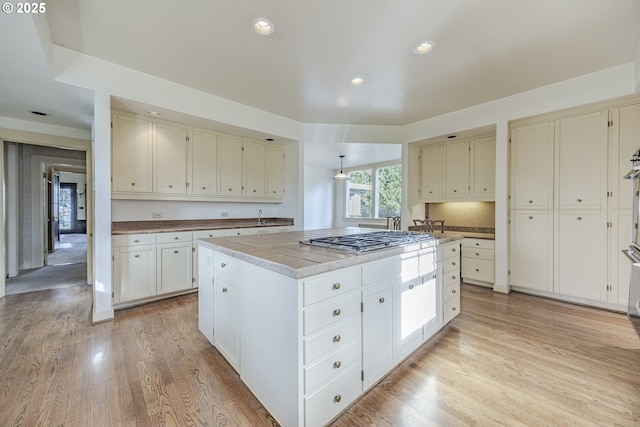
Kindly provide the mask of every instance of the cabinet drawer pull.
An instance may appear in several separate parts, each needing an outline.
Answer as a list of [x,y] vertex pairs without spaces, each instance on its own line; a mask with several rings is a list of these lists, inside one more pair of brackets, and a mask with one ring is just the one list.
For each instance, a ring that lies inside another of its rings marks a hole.
[[531,200],[529,200],[528,203],[531,204],[534,202]]
[[483,191],[487,191],[487,188],[483,188]]
[[414,285],[412,284],[410,285],[409,286],[408,288],[410,289],[410,290],[414,288]]
[[227,267],[225,266],[227,265],[223,262],[221,262],[220,266],[221,264],[221,268]]
[[136,239],[135,238],[134,243],[138,243],[139,241],[140,240]]
[[333,365],[334,369],[339,369],[341,366],[341,362],[339,361],[335,361]]
[[229,292],[228,291],[227,288],[222,288],[222,292],[225,293]]
[[341,400],[341,395],[336,395],[334,398],[334,402],[337,403],[339,403]]
[[381,304],[385,302],[385,300],[382,296],[379,300],[380,305]]
[[175,236],[177,237],[174,237],[174,240],[179,240],[179,237]]
[[180,252],[178,250],[174,250],[174,254],[178,254]]
[[172,188],[173,188],[173,184],[172,186],[171,184],[167,187]]
[[333,342],[336,343],[340,342],[341,338],[341,336],[339,335],[337,335],[333,337]]
[[341,310],[340,309],[336,309],[333,311],[333,315],[335,316],[339,316],[341,314]]
[[134,256],[135,258],[139,258],[141,256],[139,254],[135,254]]
[[273,194],[276,194],[276,191],[274,189]]
[[577,202],[580,203],[582,202],[582,199],[577,199]]
[[203,185],[202,190],[206,190],[206,187],[204,186]]
[[474,244],[477,246],[479,246],[479,243],[477,242]]
[[335,290],[339,290],[341,286],[339,282],[337,282],[333,284],[333,289]]
[[577,217],[577,220],[581,220],[582,218],[581,217]]
[[477,272],[479,272],[479,269],[477,268],[474,270]]
[[232,188],[229,188],[228,191],[232,191]]
[[529,216],[528,219],[531,219],[529,220],[533,219],[533,216]]

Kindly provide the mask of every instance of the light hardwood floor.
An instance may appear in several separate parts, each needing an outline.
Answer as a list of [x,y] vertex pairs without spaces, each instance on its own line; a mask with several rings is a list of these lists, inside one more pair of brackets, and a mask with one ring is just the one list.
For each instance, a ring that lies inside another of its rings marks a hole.
[[[462,313],[334,422],[335,426],[527,426],[538,425],[565,426],[640,426],[640,342],[623,315],[514,293],[508,296],[470,285],[462,285]],[[276,424],[218,352],[206,340],[197,329],[197,295],[192,294],[118,312],[115,321],[90,326],[91,287],[77,286],[4,297],[0,302],[0,426],[267,426]]]

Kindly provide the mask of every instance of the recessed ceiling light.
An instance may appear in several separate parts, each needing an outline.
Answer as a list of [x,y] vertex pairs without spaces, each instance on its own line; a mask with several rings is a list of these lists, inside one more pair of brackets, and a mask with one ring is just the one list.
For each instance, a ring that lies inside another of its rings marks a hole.
[[254,29],[258,34],[263,35],[271,35],[274,31],[274,27],[272,23],[268,19],[264,18],[255,18],[252,23]]
[[158,112],[154,111],[146,110],[148,111],[145,111],[148,115],[153,116],[161,116],[162,114]]
[[356,76],[351,80],[351,84],[355,86],[358,86],[363,84],[364,82],[364,78],[361,76]]
[[48,116],[48,114],[43,112],[37,111],[31,111],[32,114],[40,116]]
[[432,41],[429,40],[421,42],[414,47],[413,52],[420,55],[425,54],[431,51],[435,45],[436,44]]

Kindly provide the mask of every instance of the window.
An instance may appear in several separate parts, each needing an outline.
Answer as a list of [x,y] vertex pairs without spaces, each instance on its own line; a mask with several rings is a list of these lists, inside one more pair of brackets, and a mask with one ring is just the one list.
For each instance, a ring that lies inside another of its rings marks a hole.
[[401,165],[386,165],[356,170],[348,172],[349,179],[347,183],[347,211],[346,216],[350,218],[376,218],[383,219],[389,216],[399,216],[401,203]]

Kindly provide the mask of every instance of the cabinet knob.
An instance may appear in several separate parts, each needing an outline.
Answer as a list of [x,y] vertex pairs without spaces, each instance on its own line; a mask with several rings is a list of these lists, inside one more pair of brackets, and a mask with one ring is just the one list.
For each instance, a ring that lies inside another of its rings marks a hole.
[[341,338],[341,336],[339,335],[337,335],[333,337],[333,342],[336,343],[340,342]]
[[455,306],[453,306],[452,309],[452,311],[456,312],[455,311],[457,310]]
[[411,285],[410,284],[408,288],[410,289],[413,289],[414,287],[414,285],[412,284]]
[[475,271],[478,272],[479,272],[479,269],[476,268]]
[[453,191],[454,193],[458,191],[456,190],[455,188]]
[[477,256],[479,256],[479,253],[474,254]]
[[273,194],[276,194],[276,191],[274,189]]
[[255,193],[256,191],[254,188],[253,192]]
[[178,250],[174,250],[174,254],[178,254],[180,252]]
[[454,289],[451,290],[452,294],[456,294],[458,292]]
[[134,186],[136,185],[135,182],[132,182],[131,185]]
[[333,289],[335,290],[339,290],[341,286],[339,282],[337,282],[333,284]]
[[135,238],[134,243],[138,243],[139,241],[140,240],[136,239]]
[[456,278],[455,274],[453,277],[452,275],[452,279],[455,280]]
[[139,258],[141,256],[139,254],[135,254],[134,256],[135,258]]
[[175,236],[177,237],[174,237],[174,240],[179,240],[179,237]]
[[333,315],[335,316],[339,316],[341,314],[341,310],[340,309],[336,309],[333,311]]
[[452,248],[452,252],[456,252],[456,248]]
[[173,188],[173,184],[172,186],[171,184],[167,187],[172,188]]
[[486,193],[487,189],[488,188],[483,188],[483,192],[484,190]]
[[582,218],[581,217],[577,217],[577,220],[581,220]]
[[232,191],[232,188],[229,188],[228,191]]
[[336,395],[334,398],[334,402],[337,403],[339,403],[341,401],[341,397],[340,395]]
[[222,288],[222,292],[225,293],[227,293],[228,289],[227,291],[227,288]]
[[223,261],[220,265],[222,269],[223,268],[227,266],[226,265]]
[[577,202],[580,203],[582,202],[582,199],[577,199]]
[[456,264],[456,262],[452,262],[452,265],[455,266]]
[[379,299],[379,303],[381,304],[385,302],[385,300],[383,297]]
[[209,234],[209,237],[213,237],[213,235],[211,234]]
[[432,191],[429,191],[429,194],[432,194]]
[[531,204],[534,202],[531,200],[529,200],[528,203]]
[[533,216],[529,216],[528,219],[531,219],[529,220],[533,219]]
[[334,369],[339,369],[341,366],[341,362],[339,361],[335,361],[333,365]]
[[206,190],[206,187],[204,186],[203,185],[202,190]]
[[474,244],[477,246],[479,246],[479,243],[477,242]]

